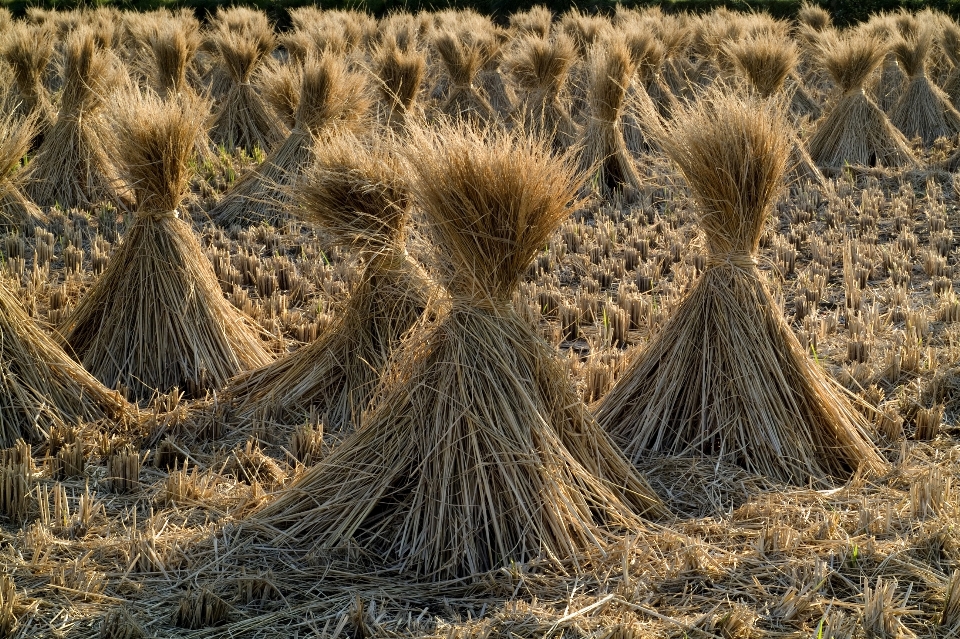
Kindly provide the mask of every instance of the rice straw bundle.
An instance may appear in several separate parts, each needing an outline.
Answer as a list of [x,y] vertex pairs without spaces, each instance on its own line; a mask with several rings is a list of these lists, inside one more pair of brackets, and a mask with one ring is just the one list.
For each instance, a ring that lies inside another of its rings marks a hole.
[[18,100],[17,111],[22,117],[36,117],[37,132],[41,137],[54,121],[54,110],[47,90],[44,84],[48,67],[54,55],[55,36],[49,27],[18,23],[13,25],[7,30],[2,42],[2,57],[12,69],[16,96]]
[[593,174],[593,186],[605,196],[625,188],[630,191],[637,191],[642,184],[624,140],[621,118],[625,99],[634,71],[628,50],[622,37],[611,36],[592,50],[589,61],[589,83],[586,97],[588,104],[587,120],[577,146],[580,155],[582,171]]
[[299,16],[295,22],[297,29],[282,36],[281,43],[288,52],[295,63],[302,64],[311,56],[316,57],[328,53],[347,56],[360,47],[365,39],[365,19],[361,19],[358,13],[328,10],[317,14],[309,11]]
[[314,58],[309,59],[301,72],[300,86],[301,92],[295,117],[295,125],[286,138],[259,166],[244,176],[208,214],[221,226],[258,224],[264,221],[276,226],[286,218],[286,203],[289,197],[288,185],[296,182],[301,170],[309,164],[314,143],[318,137],[335,135],[338,130],[360,129],[365,123],[365,117],[370,107],[365,76],[349,71],[345,60],[330,53],[318,60]]
[[395,156],[346,133],[316,145],[315,163],[297,183],[293,193],[296,214],[315,224],[336,244],[354,251],[366,260],[360,280],[350,295],[345,308],[320,338],[285,358],[244,375],[233,381],[224,394],[234,402],[238,416],[297,424],[313,411],[322,418],[325,431],[351,431],[368,403],[385,368],[389,356],[407,330],[419,319],[427,303],[429,282],[405,251],[405,229],[409,216],[410,197]]
[[611,30],[610,21],[600,16],[592,16],[582,13],[577,9],[570,9],[562,15],[557,26],[557,30],[571,37],[577,49],[577,61],[572,70],[570,84],[571,103],[570,112],[575,121],[582,122],[586,116],[585,112],[589,109],[587,102],[587,94],[590,82],[589,53],[594,46],[599,44]]
[[104,146],[105,129],[101,120],[102,110],[109,93],[118,83],[119,71],[114,64],[118,61],[96,46],[92,31],[83,27],[69,35],[65,43],[64,60],[64,85],[61,93],[59,111],[27,169],[25,192],[39,206],[86,207],[104,201],[125,205],[120,193],[122,186]]
[[483,93],[487,98],[495,113],[499,116],[505,118],[513,112],[516,101],[516,96],[512,89],[505,81],[500,71],[500,65],[503,54],[503,45],[507,40],[509,36],[507,32],[497,27],[490,26],[486,20],[488,35],[481,39],[486,49],[483,56],[484,62],[477,77],[477,81]]
[[28,316],[6,284],[0,282],[0,333],[3,337],[0,347],[0,448],[12,447],[18,438],[32,443],[49,434],[51,428],[77,424],[79,420],[90,421],[110,419],[125,422],[133,417],[133,410],[117,393],[109,391],[74,361]]
[[491,37],[488,33],[472,34],[464,32],[441,31],[434,36],[433,45],[446,71],[450,84],[446,97],[440,107],[442,112],[455,119],[468,119],[480,122],[486,122],[494,118],[494,110],[487,98],[479,90],[475,83],[478,74],[486,63],[491,47],[487,40]]
[[830,35],[824,45],[822,62],[837,86],[836,94],[829,111],[818,122],[808,142],[809,155],[819,166],[842,167],[848,164],[889,167],[894,166],[915,165],[916,161],[905,138],[891,123],[885,114],[863,90],[864,82],[883,60],[886,49],[877,38],[862,31],[845,36]]
[[415,202],[424,211],[437,244],[438,269],[451,296],[436,321],[425,320],[408,335],[357,431],[271,503],[252,516],[251,529],[279,531],[278,541],[324,550],[352,548],[368,552],[378,562],[425,579],[478,578],[481,573],[541,556],[571,558],[605,543],[605,525],[639,527],[632,508],[660,513],[660,503],[598,428],[575,393],[554,350],[514,310],[511,299],[530,260],[568,213],[577,189],[572,163],[553,157],[547,147],[510,134],[443,126],[439,131],[416,131],[407,152]]
[[949,60],[952,66],[942,86],[942,90],[947,94],[955,108],[960,108],[960,25],[948,18],[943,18],[941,22],[942,29],[939,43],[941,49]]
[[402,52],[410,52],[417,48],[420,42],[429,30],[427,22],[420,17],[408,13],[399,12],[390,14],[382,19],[380,23],[379,33],[382,43],[394,43]]
[[564,101],[560,99],[571,68],[576,59],[576,50],[570,36],[560,33],[549,39],[538,36],[528,36],[519,38],[504,61],[505,66],[522,93],[517,109],[517,117],[527,133],[550,141],[554,150],[563,151],[572,145],[578,137],[578,129],[571,116]]
[[301,85],[302,77],[301,69],[306,60],[282,63],[270,57],[260,69],[257,78],[257,83],[260,87],[264,99],[274,113],[289,130],[296,126],[296,114],[302,89]]
[[782,188],[790,150],[791,131],[778,107],[754,97],[716,94],[706,97],[672,122],[662,145],[688,182],[698,206],[709,255],[708,267],[661,331],[654,336],[598,407],[598,420],[633,460],[650,453],[709,455],[781,481],[801,484],[826,485],[831,477],[843,478],[858,470],[882,470],[884,462],[867,437],[864,419],[851,405],[841,389],[804,352],[763,282],[755,257],[767,217]]
[[659,76],[658,69],[662,63],[664,50],[655,37],[648,32],[633,28],[620,27],[626,33],[624,40],[632,64],[636,70],[625,95],[623,111],[621,118],[621,128],[626,147],[634,156],[647,152],[656,146],[655,141],[662,132],[662,117],[667,117],[676,105],[675,98],[667,105],[658,105],[647,91],[647,86],[660,87],[655,90],[662,100],[664,95],[673,97],[668,88],[660,82],[651,79]]
[[912,36],[897,39],[891,47],[908,79],[907,83],[891,113],[891,121],[907,138],[919,137],[924,145],[930,147],[939,137],[951,137],[960,131],[960,114],[952,105],[948,96],[928,79],[926,71],[929,54],[934,44],[934,34],[931,25],[924,25]]
[[37,206],[25,197],[22,191],[23,174],[19,169],[21,161],[27,154],[36,130],[36,114],[24,118],[11,110],[4,114],[0,114],[0,230],[7,232],[14,230],[31,231],[39,223],[46,223],[46,218]]
[[137,198],[137,216],[102,274],[60,329],[62,338],[89,371],[109,387],[120,387],[139,401],[149,400],[156,392],[166,392],[177,386],[193,398],[223,386],[228,379],[248,368],[264,364],[269,358],[250,322],[225,299],[216,276],[188,222],[180,219],[177,211],[187,191],[190,177],[189,163],[197,136],[206,122],[209,106],[198,98],[187,96],[165,102],[153,96],[128,96],[114,105],[118,137],[113,153],[120,159]]
[[193,90],[188,83],[188,72],[201,43],[198,23],[171,18],[157,21],[156,26],[147,36],[147,42],[152,60],[150,84],[161,97],[170,98]]
[[691,75],[694,69],[694,65],[688,54],[693,35],[688,19],[683,19],[677,16],[669,15],[664,15],[654,26],[657,37],[664,47],[663,80],[673,96],[678,97],[692,97],[692,84]]
[[251,154],[256,147],[268,153],[286,134],[282,122],[271,114],[263,99],[251,82],[254,73],[274,48],[275,37],[271,28],[255,22],[252,27],[236,30],[222,24],[209,36],[211,45],[217,53],[220,62],[229,74],[230,85],[221,99],[217,109],[210,137],[216,144],[224,146],[229,150],[239,147]]
[[871,90],[873,99],[879,108],[889,115],[898,100],[906,81],[905,76],[893,51],[889,49],[889,43],[896,38],[903,37],[898,34],[897,22],[885,15],[879,15],[870,20],[863,28],[884,43],[886,54],[879,72],[872,83]]
[[625,33],[625,41],[636,69],[636,75],[637,83],[633,86],[642,87],[659,114],[663,118],[669,118],[677,105],[677,101],[672,91],[665,81],[662,72],[667,50],[657,37],[642,25],[636,23],[632,28],[626,27],[621,28]]
[[798,22],[809,27],[817,32],[823,32],[829,29],[832,25],[832,19],[829,11],[818,5],[804,1],[796,14]]
[[397,130],[402,130],[410,117],[415,116],[419,111],[418,99],[426,72],[426,56],[414,47],[406,48],[400,45],[395,36],[382,42],[373,54],[373,68],[378,81],[376,85],[379,96],[379,118],[381,122]]
[[510,29],[514,32],[515,37],[530,35],[546,38],[550,35],[553,21],[553,14],[551,10],[542,5],[536,5],[525,11],[518,11],[511,14],[509,18]]

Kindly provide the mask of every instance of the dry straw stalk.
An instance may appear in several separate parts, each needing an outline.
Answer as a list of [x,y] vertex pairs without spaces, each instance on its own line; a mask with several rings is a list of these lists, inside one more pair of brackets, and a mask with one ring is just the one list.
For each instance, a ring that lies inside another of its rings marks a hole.
[[789,158],[791,134],[781,112],[758,99],[716,94],[700,101],[671,124],[663,146],[687,181],[697,202],[709,257],[706,270],[663,329],[647,345],[598,407],[598,419],[633,460],[650,453],[710,455],[784,482],[823,485],[859,470],[880,471],[885,465],[867,436],[864,419],[852,406],[842,390],[803,351],[762,280],[755,258],[765,221],[781,189]]
[[328,431],[352,430],[367,405],[386,366],[389,355],[425,309],[430,285],[421,270],[404,252],[404,228],[408,220],[410,197],[395,157],[383,148],[373,147],[351,135],[345,134],[316,145],[315,163],[293,187],[294,214],[318,225],[335,243],[357,252],[364,258],[363,271],[342,312],[320,338],[286,358],[236,379],[226,391],[241,416],[291,423],[300,422],[312,412],[320,416]]
[[105,270],[59,331],[87,369],[109,387],[121,388],[140,402],[178,386],[192,396],[202,396],[207,390],[220,388],[235,374],[270,360],[249,320],[245,319],[224,297],[211,264],[207,261],[189,223],[179,218],[178,209],[186,193],[190,177],[189,160],[208,113],[206,102],[185,96],[167,103],[149,95],[126,97],[114,106],[118,139],[112,153],[119,158],[137,197],[137,216]]
[[383,563],[424,578],[468,577],[535,557],[574,557],[605,544],[607,526],[640,526],[632,512],[662,512],[658,501],[596,425],[565,376],[556,353],[514,309],[510,300],[530,260],[569,212],[578,186],[570,161],[554,159],[547,148],[526,139],[462,128],[444,127],[437,131],[417,131],[407,151],[415,203],[423,209],[438,247],[438,271],[452,299],[435,309],[440,318],[417,325],[403,344],[370,408],[362,415],[360,429],[250,521],[250,528],[283,531],[279,538],[300,546],[330,549],[356,544]]
[[24,171],[19,167],[28,152],[36,130],[37,113],[22,118],[12,109],[0,117],[0,228],[9,231],[18,230],[25,233],[33,230],[36,224],[46,222],[46,217],[38,207],[23,194]]

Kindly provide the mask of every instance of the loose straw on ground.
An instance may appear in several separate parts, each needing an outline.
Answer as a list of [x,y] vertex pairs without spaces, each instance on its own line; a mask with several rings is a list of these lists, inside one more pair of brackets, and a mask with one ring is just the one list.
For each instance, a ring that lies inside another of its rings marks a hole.
[[209,106],[201,99],[184,97],[166,102],[151,96],[126,96],[113,106],[118,134],[114,152],[135,192],[138,206],[136,218],[102,274],[60,329],[63,341],[70,346],[87,369],[108,387],[121,389],[140,402],[177,387],[192,397],[202,397],[207,391],[221,388],[230,378],[244,370],[265,364],[270,359],[251,323],[224,298],[216,276],[188,222],[180,218],[178,210],[186,194],[191,174],[189,164],[197,136],[204,128]]
[[598,408],[598,419],[633,460],[652,453],[679,455],[709,455],[781,481],[799,484],[829,485],[834,478],[844,479],[857,470],[881,471],[885,463],[867,436],[864,418],[852,406],[841,388],[803,351],[764,283],[755,258],[768,214],[781,190],[789,159],[791,134],[780,110],[756,97],[709,95],[670,124],[663,145],[688,183],[698,204],[709,256],[706,270],[661,331],[645,346]]
[[407,155],[415,204],[422,209],[436,243],[437,270],[452,298],[433,310],[440,317],[421,321],[404,341],[359,429],[252,518],[251,529],[278,531],[278,542],[324,551],[352,548],[368,552],[379,563],[425,579],[481,578],[479,574],[540,556],[574,558],[605,543],[607,527],[640,527],[634,512],[662,512],[658,501],[603,434],[578,399],[556,353],[514,309],[511,299],[531,259],[568,215],[578,187],[571,161],[554,158],[547,146],[503,133],[445,126],[437,130],[412,132]]
[[328,54],[319,59],[311,58],[305,64],[298,82],[301,92],[296,111],[294,127],[284,141],[255,169],[245,175],[208,214],[221,226],[254,224],[266,222],[278,227],[286,218],[286,204],[289,194],[287,186],[295,182],[303,169],[309,164],[314,143],[318,137],[335,135],[338,130],[360,130],[370,106],[366,78],[361,74],[349,71],[346,62],[338,56]]
[[394,155],[346,133],[316,144],[314,165],[291,187],[294,214],[315,224],[336,244],[358,253],[364,260],[363,271],[342,312],[320,338],[287,357],[236,379],[224,393],[234,403],[236,413],[243,418],[299,424],[312,412],[321,418],[326,431],[351,431],[368,403],[396,344],[423,313],[430,288],[429,281],[405,251],[405,227],[409,218],[410,196]]

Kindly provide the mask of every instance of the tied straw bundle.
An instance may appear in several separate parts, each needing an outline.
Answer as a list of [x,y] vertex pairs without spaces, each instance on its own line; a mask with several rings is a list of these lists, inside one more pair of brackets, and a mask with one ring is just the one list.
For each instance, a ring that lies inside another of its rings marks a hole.
[[410,119],[419,116],[418,98],[426,72],[427,66],[425,54],[412,46],[403,46],[395,34],[384,39],[373,54],[373,66],[377,81],[376,86],[380,99],[378,105],[378,118],[381,123],[398,131],[403,130]]
[[22,190],[24,179],[24,173],[19,167],[30,148],[31,142],[35,135],[37,115],[21,117],[13,109],[0,117],[0,228],[8,232],[18,230],[25,233],[33,230],[37,224],[46,222],[46,217],[38,207],[25,196]]
[[366,78],[361,74],[349,71],[346,62],[337,56],[328,54],[319,59],[309,58],[300,73],[300,94],[295,115],[295,125],[286,138],[259,166],[245,175],[209,213],[210,217],[222,226],[255,224],[265,222],[278,226],[286,217],[286,204],[289,198],[287,186],[296,182],[301,172],[310,162],[315,141],[321,137],[333,137],[339,130],[360,130],[370,106]]
[[18,439],[35,442],[48,435],[53,427],[73,425],[80,421],[109,419],[127,423],[135,417],[134,412],[118,393],[109,391],[73,360],[29,317],[5,283],[0,283],[0,413],[0,448],[12,447]]
[[907,81],[890,115],[891,122],[909,139],[920,138],[924,146],[930,147],[938,138],[955,136],[960,130],[960,113],[953,107],[948,96],[928,79],[926,69],[929,56],[934,44],[933,25],[923,24],[911,35],[899,38],[892,43],[892,49],[907,77]]
[[96,45],[94,34],[89,28],[79,28],[67,37],[64,54],[64,85],[55,122],[47,131],[27,170],[25,192],[40,207],[59,205],[64,208],[88,207],[104,201],[125,205],[120,179],[105,147],[105,127],[101,119],[103,107],[108,95],[118,85],[120,73],[113,56]]
[[665,326],[641,352],[598,407],[598,419],[633,460],[650,453],[709,455],[781,481],[799,484],[828,485],[831,478],[845,478],[858,470],[881,471],[885,464],[867,436],[864,418],[853,408],[841,388],[807,357],[763,282],[755,257],[766,219],[781,189],[788,162],[791,135],[780,110],[758,98],[716,94],[705,98],[671,123],[663,146],[689,184],[698,206],[709,253],[708,267]]
[[572,162],[554,157],[544,145],[505,133],[445,126],[436,131],[416,130],[406,151],[415,203],[423,211],[437,244],[437,268],[452,299],[443,302],[438,319],[425,319],[405,338],[381,387],[355,433],[252,518],[250,529],[277,531],[274,542],[288,542],[323,550],[359,547],[383,563],[425,579],[468,577],[540,556],[568,558],[604,544],[606,525],[639,527],[633,512],[662,513],[660,503],[592,420],[563,371],[556,353],[514,309],[511,300],[528,264],[559,223],[568,216],[578,187]]
[[433,46],[446,71],[449,82],[446,96],[440,106],[440,111],[453,119],[466,119],[481,123],[488,122],[494,118],[495,113],[488,99],[480,90],[476,84],[478,74],[488,61],[491,50],[494,46],[492,34],[487,31],[476,33],[441,31],[433,37]]
[[252,77],[274,48],[276,38],[267,20],[241,20],[238,25],[228,18],[233,15],[234,9],[225,12],[226,18],[220,22],[209,36],[209,45],[216,53],[221,65],[228,73],[228,87],[219,101],[210,135],[213,142],[230,150],[239,147],[251,154],[255,148],[268,152],[284,139],[286,132],[281,121],[274,116],[252,83]]
[[846,36],[832,35],[826,38],[821,50],[822,62],[837,86],[837,94],[829,111],[817,123],[808,143],[809,156],[820,166],[843,167],[848,164],[888,167],[913,166],[917,163],[904,137],[891,123],[885,114],[864,91],[864,82],[883,60],[886,48],[877,38],[861,30]]
[[424,312],[430,284],[405,251],[405,229],[409,216],[410,197],[395,156],[346,133],[316,145],[315,162],[293,188],[293,213],[315,224],[338,245],[351,249],[365,259],[362,273],[343,310],[321,337],[288,357],[237,378],[225,391],[234,402],[238,416],[290,423],[302,422],[312,409],[322,418],[327,431],[351,430],[366,407],[385,368],[389,356],[402,337]]
[[634,71],[629,52],[622,37],[611,36],[592,49],[589,61],[589,83],[586,97],[588,106],[586,124],[582,127],[581,137],[577,144],[582,172],[593,175],[592,187],[605,197],[624,190],[635,192],[641,188],[641,180],[625,142],[621,122],[625,99]]
[[[635,70],[625,96],[621,124],[622,133],[626,147],[632,155],[639,155],[649,151],[655,147],[655,140],[662,135],[662,117],[668,117],[675,105],[675,100],[669,104],[658,105],[646,88],[660,85],[655,79],[662,63],[664,51],[663,46],[652,36],[635,26],[623,28],[626,33],[624,40],[632,65]],[[666,94],[674,97],[664,85],[658,94],[662,100]]]
[[187,95],[165,103],[155,96],[129,96],[115,104],[116,147],[111,151],[119,158],[137,197],[137,216],[103,273],[60,329],[63,341],[70,346],[87,369],[109,387],[122,388],[139,401],[149,400],[156,392],[165,393],[176,386],[195,398],[209,390],[221,388],[230,378],[248,368],[262,365],[270,359],[250,322],[224,298],[216,276],[188,222],[179,218],[178,210],[189,186],[191,154],[208,114],[208,103]]
[[505,60],[505,65],[521,92],[516,117],[526,132],[550,141],[554,149],[561,152],[570,147],[577,139],[579,131],[570,114],[565,101],[561,99],[570,70],[577,56],[572,39],[564,34],[558,34],[551,38],[536,36],[525,36],[515,44]]
[[12,69],[16,97],[18,101],[16,111],[23,117],[36,117],[36,125],[35,135],[42,136],[54,122],[55,114],[47,89],[44,84],[48,68],[55,52],[54,46],[56,42],[52,29],[44,26],[36,26],[24,23],[17,23],[8,27],[2,42],[2,57]]

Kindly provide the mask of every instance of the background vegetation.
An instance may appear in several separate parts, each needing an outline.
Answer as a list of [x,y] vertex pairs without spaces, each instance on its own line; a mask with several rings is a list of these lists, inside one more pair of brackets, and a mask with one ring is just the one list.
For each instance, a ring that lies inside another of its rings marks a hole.
[[[246,5],[264,10],[282,29],[288,25],[288,10],[294,7],[316,4],[328,9],[345,8],[363,9],[375,15],[381,15],[395,9],[411,11],[469,7],[499,19],[505,19],[510,13],[542,4],[559,13],[574,6],[586,11],[611,12],[617,4],[637,7],[658,5],[670,12],[705,12],[721,7],[743,11],[765,11],[776,17],[785,18],[793,17],[803,0],[619,0],[508,0],[327,0],[320,2],[313,0],[236,0],[229,2],[214,0],[0,0],[0,5],[8,8],[16,15],[21,15],[31,6],[61,9],[98,6],[114,6],[120,9],[146,11],[161,8],[193,8],[201,19],[221,5]],[[831,12],[835,24],[842,26],[864,20],[874,13],[894,10],[903,7],[914,11],[929,8],[945,12],[955,17],[960,17],[960,0],[820,0],[815,2]]]

